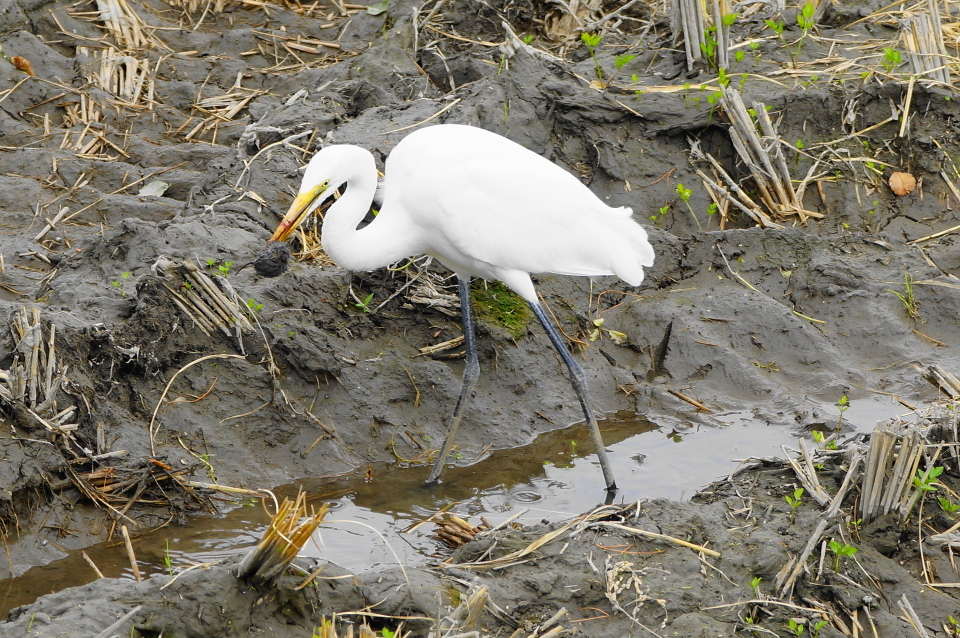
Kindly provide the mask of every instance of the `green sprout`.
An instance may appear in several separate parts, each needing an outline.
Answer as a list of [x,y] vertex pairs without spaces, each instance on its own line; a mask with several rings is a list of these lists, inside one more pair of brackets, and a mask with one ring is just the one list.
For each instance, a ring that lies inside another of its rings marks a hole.
[[354,304],[357,308],[361,309],[363,313],[369,313],[373,311],[370,307],[370,304],[374,296],[374,293],[370,293],[363,301],[358,301]]
[[684,187],[682,183],[678,183],[676,187],[676,192],[685,204],[700,231],[704,230],[701,225],[692,208],[689,203],[689,199],[692,193],[690,189]]
[[788,618],[788,625],[790,633],[796,636],[801,636],[804,632],[805,628],[805,624],[803,622],[799,622],[792,618]]
[[247,307],[253,314],[257,314],[263,308],[263,304],[257,302],[254,298],[250,298],[246,303]]
[[792,495],[785,495],[784,498],[785,502],[790,506],[790,519],[791,525],[794,524],[797,511],[802,504],[802,496],[804,492],[804,488],[797,488]]
[[814,16],[815,10],[814,4],[811,0],[807,0],[801,9],[800,13],[797,16],[797,24],[801,27],[802,31],[801,40],[815,24]]
[[828,440],[826,445],[823,445],[823,442],[826,438],[823,433],[819,430],[813,430],[813,441],[823,449],[826,450],[837,450],[837,443],[836,439],[831,439],[829,442]]
[[960,511],[960,505],[952,502],[949,498],[943,497],[938,497],[938,501],[941,508],[945,513],[952,516],[956,514],[959,509]]
[[922,323],[923,321],[919,311],[919,303],[915,296],[913,285],[914,280],[908,272],[904,272],[904,293],[889,289],[887,291],[893,293],[900,299],[906,310],[910,318],[917,322]]
[[633,54],[623,54],[621,55],[615,55],[614,59],[615,69],[613,75],[609,78],[605,84],[605,86],[609,86],[622,69],[637,56]]
[[525,44],[530,45],[533,41],[535,39],[535,35],[533,34],[528,34],[522,38],[522,40]]
[[815,7],[812,0],[807,0],[802,7],[797,16],[797,23],[801,30],[801,34],[796,43],[796,47],[795,54],[791,52],[789,46],[787,49],[791,56],[794,68],[796,68],[796,60],[799,56],[805,39],[808,33],[815,25],[814,12],[815,14]]
[[767,27],[771,29],[778,36],[782,38],[782,36],[785,26],[783,22],[778,22],[771,19],[765,19],[764,21]]
[[943,473],[944,469],[942,466],[936,466],[928,469],[922,472],[918,470],[916,475],[912,479],[913,486],[918,490],[922,492],[936,491],[936,479]]
[[829,542],[829,549],[834,555],[834,560],[833,567],[834,571],[839,573],[840,562],[843,557],[852,556],[858,551],[857,548],[848,544],[842,544],[834,539]]
[[843,416],[844,412],[849,409],[849,400],[846,394],[843,394],[837,402],[836,405],[838,407],[839,413],[837,425],[837,431],[841,428]]
[[122,297],[126,297],[126,291],[123,283],[121,282],[130,278],[131,273],[126,271],[120,274],[122,281],[115,280],[111,282],[114,287],[119,293]]
[[226,277],[229,273],[233,263],[229,261],[217,265],[216,259],[208,258],[206,262],[212,274],[218,274],[221,276]]
[[753,577],[750,582],[750,586],[754,593],[754,597],[758,599],[763,598],[759,589],[762,578],[760,577]]
[[888,73],[893,73],[895,69],[901,65],[902,61],[902,57],[899,51],[891,47],[883,47],[883,59],[881,62],[883,69]]
[[658,213],[650,216],[649,217],[655,224],[659,228],[670,209],[670,204],[666,204],[658,209]]
[[722,67],[718,69],[718,75],[717,79],[717,83],[723,87],[727,87],[730,82],[730,77],[727,72],[727,68]]
[[700,42],[699,47],[705,59],[715,68],[717,67],[716,59],[717,41],[715,36],[716,30],[716,26],[710,26],[705,29],[704,36],[704,41]]
[[599,34],[590,34],[585,32],[581,34],[581,40],[586,47],[594,63],[596,76],[601,83],[603,83],[604,79],[603,71],[596,56],[596,50],[602,40],[602,36]]

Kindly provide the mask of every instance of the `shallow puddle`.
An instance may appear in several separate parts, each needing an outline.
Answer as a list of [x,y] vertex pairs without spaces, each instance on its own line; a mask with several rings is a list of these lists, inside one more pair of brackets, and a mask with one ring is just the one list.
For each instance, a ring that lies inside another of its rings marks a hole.
[[[405,534],[402,530],[444,508],[477,524],[481,515],[494,525],[519,513],[516,520],[522,523],[563,520],[581,513],[604,501],[600,471],[585,427],[576,426],[544,435],[522,448],[500,451],[468,467],[447,467],[443,484],[428,489],[422,484],[429,470],[426,466],[403,467],[397,464],[373,464],[349,475],[308,479],[273,490],[279,499],[302,488],[316,500],[334,503],[318,538],[304,549],[304,555],[330,560],[356,572],[399,561],[406,566],[419,564],[439,554],[439,542],[430,538],[433,525],[427,524]],[[687,499],[704,485],[735,470],[741,460],[753,457],[783,456],[781,445],[795,446],[795,433],[785,426],[759,423],[747,413],[715,414],[719,427],[702,427],[668,432],[645,420],[622,414],[600,423],[619,486],[618,501],[629,502],[641,498]],[[140,569],[145,576],[245,552],[256,543],[269,519],[258,501],[250,501],[218,517],[196,516],[185,526],[170,526],[133,539]],[[0,581],[0,618],[14,607],[33,602],[38,596],[92,581],[97,576],[78,550],[61,559],[29,570],[19,578]],[[860,431],[869,432],[878,421],[907,411],[890,398],[877,397],[853,401],[844,417]],[[133,577],[122,545],[114,542],[97,544],[84,550],[106,577]],[[835,405],[825,404],[820,407],[826,414],[839,414]]]

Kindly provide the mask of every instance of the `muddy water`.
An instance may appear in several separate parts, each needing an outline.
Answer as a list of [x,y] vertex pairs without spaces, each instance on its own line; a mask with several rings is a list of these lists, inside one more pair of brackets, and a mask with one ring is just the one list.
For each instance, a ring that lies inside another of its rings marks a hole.
[[[404,531],[438,510],[447,509],[476,524],[481,516],[494,524],[514,516],[522,524],[573,517],[602,502],[605,493],[598,489],[599,469],[585,428],[574,427],[543,435],[526,447],[499,452],[467,467],[447,468],[442,486],[423,487],[426,467],[376,464],[350,475],[312,478],[273,490],[279,498],[302,489],[319,501],[329,501],[334,505],[317,538],[304,549],[304,555],[333,561],[356,573],[398,561],[409,567],[443,555],[438,542],[430,538],[432,524]],[[791,445],[797,433],[783,426],[759,423],[748,414],[726,413],[714,415],[719,426],[669,431],[628,414],[615,415],[601,424],[621,491],[617,499],[628,503],[639,498],[688,499],[699,487],[736,469],[740,461],[753,457],[782,456],[781,445]],[[191,518],[186,526],[170,526],[134,539],[141,574],[149,575],[242,553],[255,544],[269,520],[259,502],[248,501],[218,517],[200,516]],[[97,576],[78,550],[64,558],[29,570],[19,578],[0,581],[0,618],[14,607],[32,602],[39,596],[94,580]],[[852,401],[844,419],[858,431],[870,431],[877,421],[901,414],[904,408],[886,396]],[[86,553],[106,577],[134,577],[121,543],[112,542],[86,548]],[[839,416],[836,406],[822,403],[821,410],[828,418]]]

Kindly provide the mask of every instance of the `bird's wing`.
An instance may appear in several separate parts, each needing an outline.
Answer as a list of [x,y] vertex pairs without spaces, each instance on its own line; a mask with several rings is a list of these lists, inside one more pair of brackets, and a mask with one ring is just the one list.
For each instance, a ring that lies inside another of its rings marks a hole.
[[463,146],[435,145],[418,153],[408,153],[406,161],[388,163],[389,196],[396,195],[412,219],[430,235],[436,254],[460,263],[481,262],[506,270],[583,275],[613,274],[609,250],[629,250],[627,242],[631,227],[639,228],[630,218],[630,208],[609,208],[574,176],[548,160],[499,136],[488,134]]

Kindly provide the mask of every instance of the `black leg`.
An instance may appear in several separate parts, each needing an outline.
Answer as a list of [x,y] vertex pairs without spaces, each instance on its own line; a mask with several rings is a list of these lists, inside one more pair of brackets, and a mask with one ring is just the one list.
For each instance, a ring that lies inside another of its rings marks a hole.
[[427,480],[428,484],[438,481],[453,442],[455,434],[460,424],[468,400],[478,379],[480,370],[479,366],[470,293],[470,278],[458,276],[459,288],[462,316],[462,324],[466,353],[466,361],[463,375],[461,392],[458,399],[445,440],[434,466]]
[[547,333],[555,348],[568,367],[572,384],[581,405],[585,419],[590,427],[592,436],[597,452],[607,491],[612,492],[618,489],[615,482],[597,422],[589,401],[589,395],[585,373],[570,353],[558,332],[546,314],[542,305],[537,302],[530,302],[530,306]]

